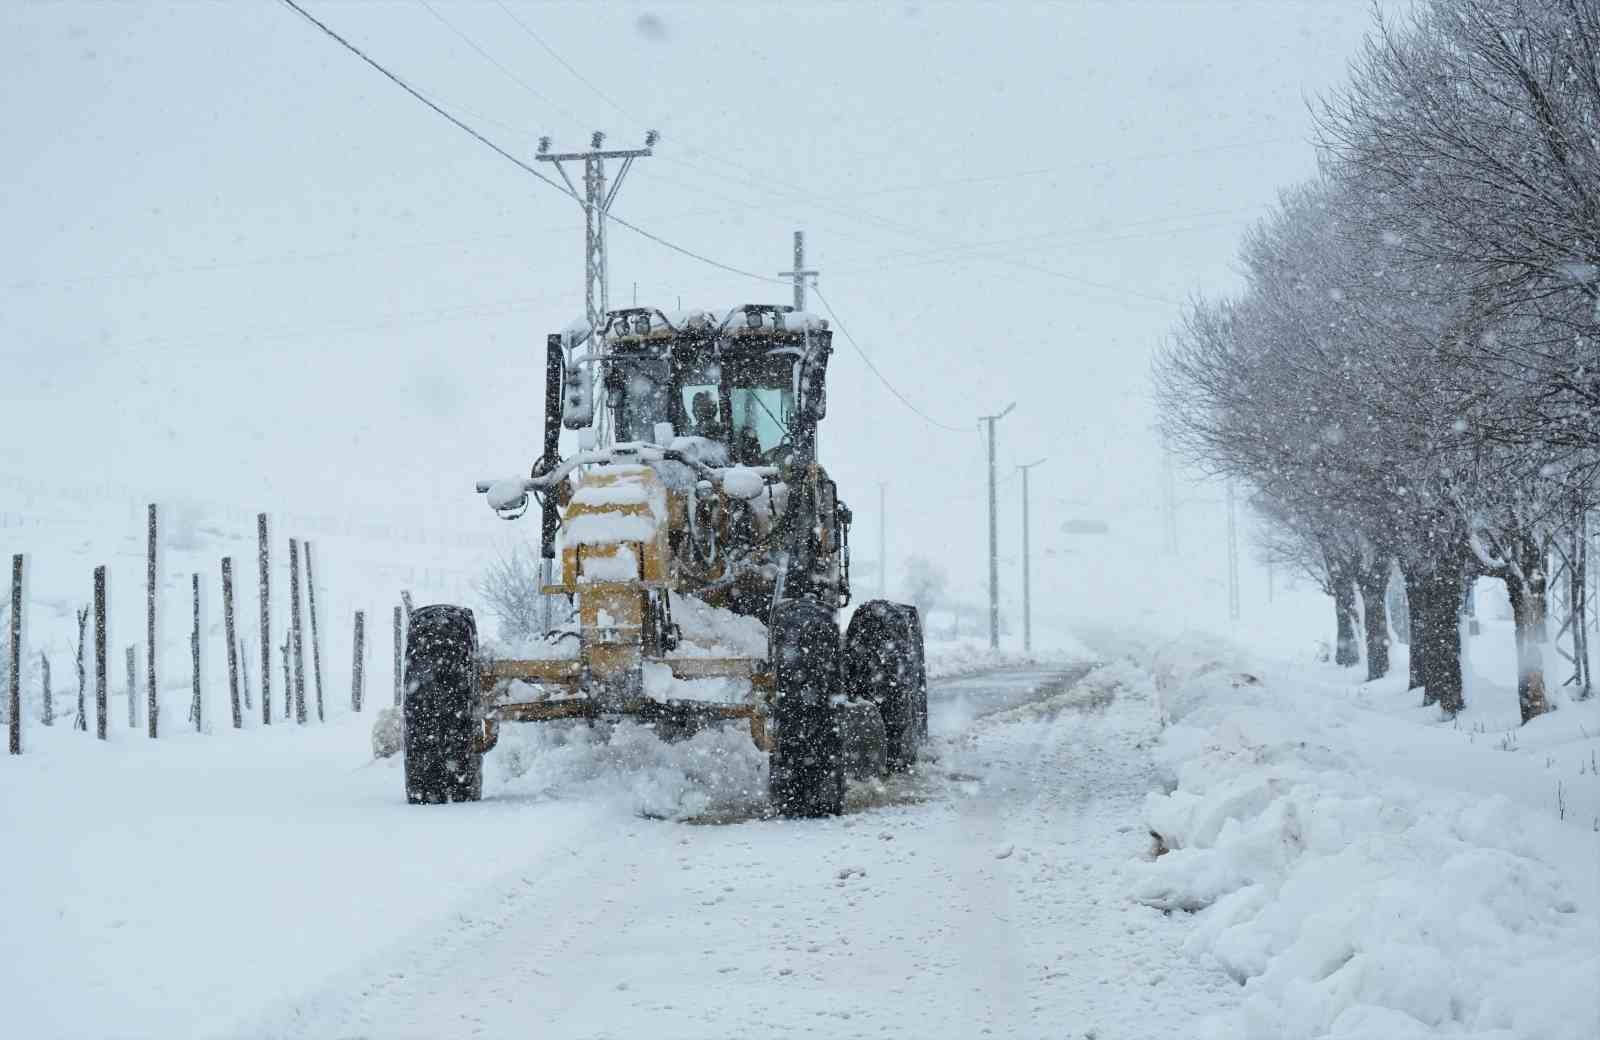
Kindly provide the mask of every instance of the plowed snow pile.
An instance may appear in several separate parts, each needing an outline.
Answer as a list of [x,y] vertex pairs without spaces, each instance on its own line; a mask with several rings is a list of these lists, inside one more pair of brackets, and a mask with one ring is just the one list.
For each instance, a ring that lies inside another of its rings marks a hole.
[[710,727],[683,741],[663,742],[650,727],[625,720],[613,723],[566,722],[502,727],[500,742],[485,760],[486,778],[503,783],[497,794],[562,796],[579,793],[611,800],[640,815],[685,820],[703,816],[755,816],[766,804],[766,756],[756,748],[746,727],[735,724]]
[[1600,701],[1574,702],[1505,736],[1498,730],[1515,693],[1483,684],[1468,691],[1469,713],[1446,723],[1404,689],[1404,658],[1391,679],[1359,686],[1327,667],[1303,666],[1282,674],[1224,666],[1214,654],[1192,646],[1166,649],[1157,665],[1163,714],[1172,722],[1159,753],[1176,789],[1146,798],[1146,822],[1169,851],[1134,869],[1133,895],[1148,906],[1196,914],[1198,927],[1185,946],[1191,956],[1224,969],[1244,987],[1239,1010],[1209,1023],[1208,1036],[1269,1039],[1324,1037],[1533,1037],[1590,1040],[1600,1033],[1600,783],[1589,767],[1600,739]]

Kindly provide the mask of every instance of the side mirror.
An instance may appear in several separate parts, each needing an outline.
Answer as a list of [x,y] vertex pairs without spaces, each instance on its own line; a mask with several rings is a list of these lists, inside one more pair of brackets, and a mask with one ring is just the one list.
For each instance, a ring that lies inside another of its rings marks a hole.
[[821,386],[807,393],[802,405],[802,416],[807,420],[813,422],[819,421],[825,418],[827,409],[826,392]]
[[485,491],[488,504],[495,513],[505,519],[514,519],[524,514],[528,507],[528,495],[520,478],[495,481]]
[[826,376],[828,360],[831,354],[831,332],[807,332],[807,354],[800,367],[798,405],[800,415],[803,421],[814,423],[825,418],[827,409],[826,392]]
[[827,408],[825,374],[826,370],[823,364],[813,362],[804,366],[801,373],[799,409],[801,420],[808,422],[816,422],[825,418]]
[[562,424],[569,429],[582,429],[592,425],[594,418],[594,396],[592,382],[587,372],[580,366],[566,365],[563,372],[562,411]]

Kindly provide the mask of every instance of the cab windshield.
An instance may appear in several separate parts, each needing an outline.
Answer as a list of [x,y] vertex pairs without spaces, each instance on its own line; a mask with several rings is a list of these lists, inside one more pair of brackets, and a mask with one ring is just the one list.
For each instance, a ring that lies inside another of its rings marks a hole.
[[732,434],[731,448],[736,459],[748,463],[772,461],[781,448],[791,443],[795,409],[795,398],[792,357],[784,354],[742,360],[725,366],[728,371],[729,412]]
[[653,441],[655,424],[669,421],[670,381],[667,363],[654,359],[613,360],[607,382],[615,423],[614,437],[618,441]]
[[654,358],[613,360],[607,383],[614,422],[614,436],[617,441],[654,441],[656,423],[670,422],[677,435],[708,438],[725,446],[735,461],[746,464],[771,463],[793,439],[796,405],[793,355],[782,353],[723,361],[703,360],[673,366]]

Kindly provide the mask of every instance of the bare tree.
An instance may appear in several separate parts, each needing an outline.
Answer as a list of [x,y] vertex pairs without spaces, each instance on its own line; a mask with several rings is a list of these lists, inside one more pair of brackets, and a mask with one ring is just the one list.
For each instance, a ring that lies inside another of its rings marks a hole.
[[538,560],[532,553],[519,546],[498,556],[476,580],[475,589],[499,620],[501,637],[509,640],[519,640],[543,635],[543,596],[540,591]]
[[934,561],[920,555],[912,555],[905,560],[903,575],[906,598],[926,618],[930,610],[943,600],[947,584],[947,575]]

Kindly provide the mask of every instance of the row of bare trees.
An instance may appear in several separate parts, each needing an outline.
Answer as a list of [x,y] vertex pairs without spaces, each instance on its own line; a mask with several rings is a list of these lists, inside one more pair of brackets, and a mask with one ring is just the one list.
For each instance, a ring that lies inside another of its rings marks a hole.
[[1340,664],[1358,660],[1357,617],[1362,618],[1370,679],[1388,669],[1384,592],[1395,567],[1406,585],[1413,685],[1452,715],[1463,707],[1458,614],[1468,582],[1481,575],[1503,579],[1512,604],[1519,653],[1518,686],[1524,722],[1550,708],[1543,670],[1552,554],[1568,561],[1569,602],[1584,603],[1583,520],[1594,501],[1600,433],[1600,0],[1425,0],[1402,21],[1378,17],[1347,84],[1318,104],[1320,177],[1284,193],[1273,213],[1246,236],[1240,253],[1246,288],[1236,298],[1193,302],[1155,367],[1165,431],[1173,445],[1201,467],[1247,482],[1271,530],[1269,552],[1312,571],[1335,600]]

